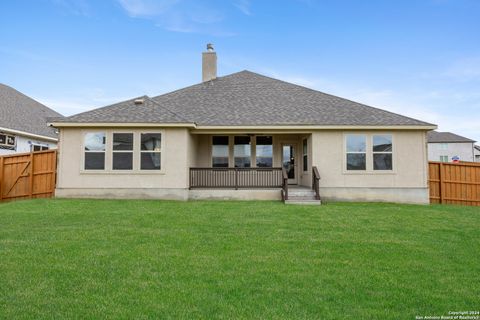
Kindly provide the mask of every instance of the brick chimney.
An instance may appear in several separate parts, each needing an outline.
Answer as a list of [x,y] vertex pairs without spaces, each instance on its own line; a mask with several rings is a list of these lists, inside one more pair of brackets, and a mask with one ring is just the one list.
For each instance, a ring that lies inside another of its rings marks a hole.
[[204,82],[216,79],[217,75],[217,57],[212,44],[208,43],[210,44],[207,44],[207,51],[202,53],[202,81]]

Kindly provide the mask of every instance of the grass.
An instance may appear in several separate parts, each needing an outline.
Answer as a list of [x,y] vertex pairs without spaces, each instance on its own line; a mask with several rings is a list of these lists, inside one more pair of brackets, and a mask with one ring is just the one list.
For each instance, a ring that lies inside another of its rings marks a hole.
[[344,318],[367,319],[415,319],[416,315],[446,315],[449,311],[480,310],[480,209],[471,207],[336,203],[322,206],[286,206],[278,202],[185,202],[82,200],[33,200],[13,203],[0,204],[0,318],[12,319],[91,318],[138,318],[190,318],[335,319]]

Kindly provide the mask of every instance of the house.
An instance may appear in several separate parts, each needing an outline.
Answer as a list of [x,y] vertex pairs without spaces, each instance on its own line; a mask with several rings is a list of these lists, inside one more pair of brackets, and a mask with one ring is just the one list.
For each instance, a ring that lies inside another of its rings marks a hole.
[[0,83],[0,155],[38,151],[56,148],[58,139],[57,130],[47,125],[47,118],[52,117],[61,117],[61,115],[29,97],[6,85]]
[[291,201],[327,199],[365,201],[389,201],[411,203],[428,203],[426,132],[437,127],[431,124],[248,71],[217,77],[216,52],[210,47],[203,54],[203,82],[156,97],[143,96],[61,119],[52,119],[50,124],[60,130],[59,167],[56,197],[84,197],[185,199],[279,199],[283,196]]
[[472,162],[475,161],[474,150],[474,145],[475,141],[465,137],[449,132],[430,131],[427,136],[428,140],[428,157],[429,161],[452,162],[454,158],[460,161]]
[[480,146],[476,145],[474,145],[474,159],[475,157],[474,161],[476,162],[480,162]]

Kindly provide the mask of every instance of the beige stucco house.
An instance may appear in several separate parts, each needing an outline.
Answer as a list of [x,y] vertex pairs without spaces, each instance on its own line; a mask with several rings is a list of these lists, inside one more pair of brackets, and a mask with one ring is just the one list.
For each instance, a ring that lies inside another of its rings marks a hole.
[[183,89],[155,97],[144,96],[69,117],[50,121],[52,125],[60,130],[58,179],[56,197],[148,198],[161,199],[279,199],[283,197],[290,201],[318,202],[319,198],[328,200],[389,201],[411,203],[428,203],[427,170],[427,131],[435,129],[435,125],[250,72],[244,71],[221,77],[216,76],[216,53],[210,48],[203,56],[203,82]]

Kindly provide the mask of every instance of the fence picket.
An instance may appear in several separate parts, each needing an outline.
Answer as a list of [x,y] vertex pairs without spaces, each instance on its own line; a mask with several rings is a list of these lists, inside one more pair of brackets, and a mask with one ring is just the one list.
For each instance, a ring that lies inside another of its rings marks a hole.
[[480,165],[476,163],[465,162],[455,163],[429,162],[429,181],[430,203],[454,204],[474,206],[480,206]]
[[[5,200],[10,200],[43,197],[52,197],[55,189],[56,171],[57,158],[56,154],[56,150],[50,150],[48,151],[43,151],[21,154],[8,155],[0,157],[0,201]],[[50,181],[53,183],[46,183]]]

